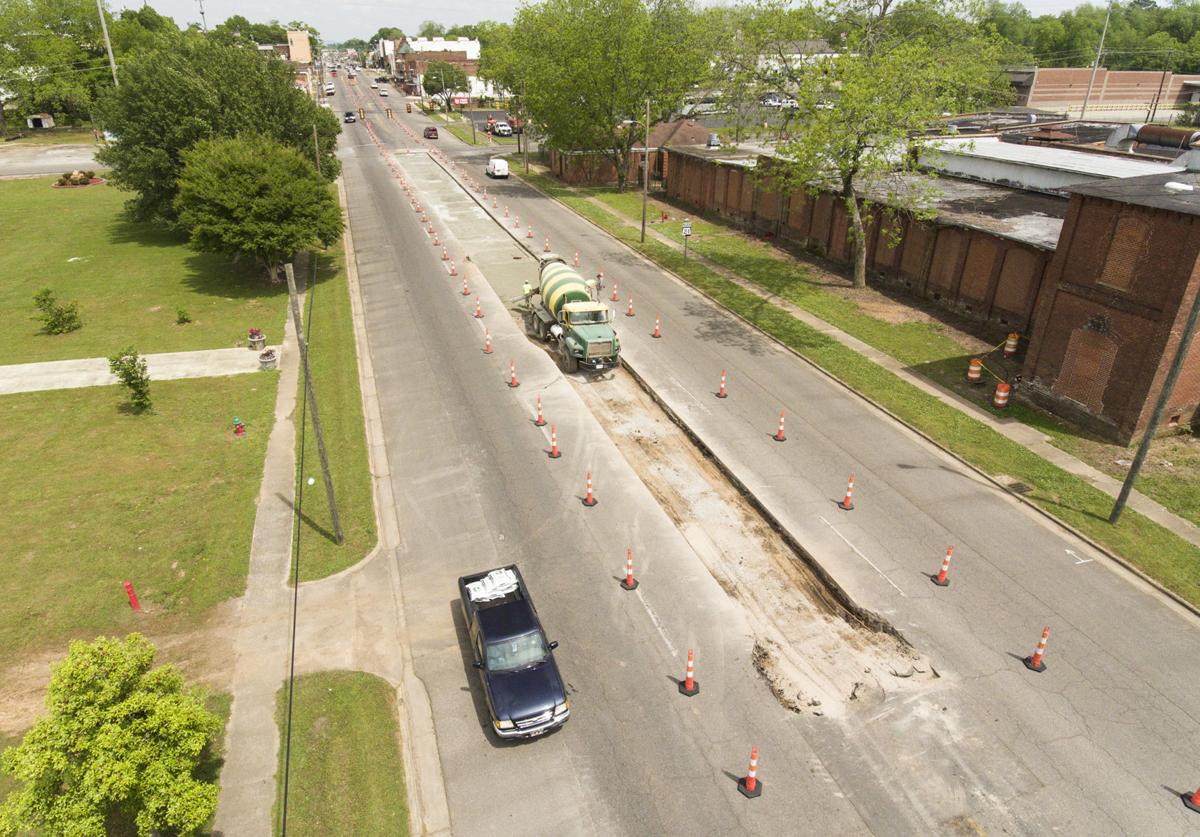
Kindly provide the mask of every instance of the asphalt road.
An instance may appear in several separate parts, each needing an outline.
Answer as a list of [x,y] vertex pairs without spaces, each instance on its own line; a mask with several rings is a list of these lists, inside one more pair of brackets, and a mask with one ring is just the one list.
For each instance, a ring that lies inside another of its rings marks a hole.
[[30,176],[48,174],[59,174],[81,168],[98,168],[94,155],[96,147],[87,145],[22,145],[11,143],[0,147],[0,177]]
[[[490,185],[496,195],[563,253],[579,252],[586,272],[601,269],[635,297],[640,316],[620,326],[626,358],[861,605],[884,616],[936,663],[940,686],[840,725],[786,714],[763,689],[739,684],[746,638],[714,626],[726,649],[713,679],[742,694],[736,705],[723,703],[725,729],[704,748],[668,693],[653,697],[642,677],[673,662],[660,646],[626,646],[631,616],[583,578],[625,547],[617,542],[631,517],[598,529],[569,510],[573,473],[548,511],[543,487],[561,482],[562,470],[529,458],[515,437],[521,412],[478,356],[478,327],[447,290],[432,249],[373,145],[361,145],[346,160],[356,238],[363,205],[378,213],[377,250],[363,256],[388,266],[388,277],[368,291],[367,320],[383,319],[403,361],[382,363],[371,331],[376,367],[393,366],[407,429],[397,458],[438,476],[437,491],[408,490],[415,548],[400,558],[416,589],[433,593],[458,571],[520,557],[536,588],[546,585],[565,650],[582,643],[589,653],[563,661],[585,707],[563,732],[526,750],[538,757],[493,768],[479,730],[455,727],[442,751],[453,815],[468,817],[463,834],[488,824],[472,791],[503,781],[536,782],[552,756],[555,780],[569,773],[590,817],[578,830],[660,831],[750,829],[749,815],[765,831],[911,833],[973,827],[1015,833],[1185,833],[1198,825],[1176,795],[1197,783],[1200,706],[1197,622],[1007,496],[672,279],[643,263],[578,217],[517,181]],[[730,806],[728,776],[681,775],[669,784],[676,798],[687,800],[687,819],[665,816],[661,795],[644,783],[614,780],[622,770],[652,776],[689,753],[738,772],[737,744],[749,736],[796,755],[806,765],[775,780],[798,799],[817,794],[804,811]],[[401,163],[445,211],[438,221],[466,233],[451,249],[481,256],[514,246],[507,233],[481,220],[482,211],[425,156],[409,155]],[[416,636],[418,667],[427,667],[441,736],[447,715],[463,709],[442,691],[469,681],[468,667],[454,667],[444,623],[430,610],[425,636]],[[680,574],[669,583],[676,595],[655,611],[671,613],[691,598],[733,625],[739,618],[684,546],[673,557]],[[638,695],[639,724],[599,709],[595,690],[607,696]],[[1044,624],[1053,625],[1045,674],[1028,673],[1018,660],[1032,651]],[[389,148],[406,149],[412,143],[367,100],[368,120]],[[493,314],[489,326],[508,341],[502,354],[539,359],[509,321],[503,329]],[[941,591],[928,581],[948,543],[957,543],[952,587]],[[481,174],[487,154],[444,137],[440,148]],[[854,512],[834,506],[851,471],[858,475]],[[717,404],[710,398],[722,367],[730,372],[731,398]],[[439,549],[434,524],[444,513],[460,523]],[[788,409],[788,443],[770,442],[779,408]],[[653,313],[661,313],[667,338],[650,341]],[[539,380],[553,388],[556,374],[543,354]],[[418,130],[425,119],[400,113],[398,119]],[[483,796],[502,807],[509,796],[501,790]],[[656,512],[637,503],[630,513],[653,519]],[[599,727],[581,719],[585,712],[598,711]],[[656,537],[670,539],[670,530],[655,522]],[[440,606],[452,608],[450,585]],[[572,436],[589,423],[580,415]]]

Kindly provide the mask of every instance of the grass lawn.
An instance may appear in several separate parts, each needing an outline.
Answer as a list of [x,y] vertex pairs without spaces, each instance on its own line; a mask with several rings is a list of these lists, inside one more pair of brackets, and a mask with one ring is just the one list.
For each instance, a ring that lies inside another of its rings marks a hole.
[[[127,221],[121,207],[129,195],[109,186],[68,189],[51,189],[52,177],[0,182],[0,277],[0,364],[104,356],[132,343],[142,353],[229,347],[244,339],[249,326],[264,328],[271,343],[280,339],[286,302],[286,286],[267,286],[253,264],[233,264],[226,256],[198,253],[188,248],[182,237],[159,226]],[[50,287],[61,301],[78,301],[83,327],[71,334],[51,336],[40,333],[41,324],[34,317],[33,295],[41,288]],[[176,325],[176,308],[185,308],[194,322]]]
[[[364,834],[381,835],[408,835],[408,815],[394,691],[384,680],[367,673],[339,671],[310,674],[297,678],[294,690],[287,832],[299,835]],[[285,751],[281,742],[275,812],[275,834],[280,833]],[[277,719],[282,739],[286,732],[287,685],[277,693]]]
[[811,328],[775,304],[764,303],[761,296],[739,286],[694,260],[685,261],[680,253],[649,237],[644,244],[637,242],[637,231],[576,192],[538,173],[528,180],[739,315],[883,406],[989,474],[1011,476],[1034,487],[1027,497],[1137,566],[1189,601],[1200,605],[1200,549],[1129,509],[1116,527],[1106,522],[1113,499],[973,418],[927,394],[849,348]]
[[[306,581],[331,575],[361,560],[376,544],[375,519],[349,293],[343,251],[340,246],[318,257],[317,279],[306,297],[305,323],[309,345],[309,355],[344,538],[341,547],[334,542],[310,411],[306,413],[304,438],[297,437],[297,464],[303,455],[302,477],[312,476],[317,481],[311,486],[301,480],[303,514],[297,531],[301,546],[300,579]],[[306,395],[302,377],[299,383],[297,416]]]
[[[267,372],[226,377],[151,383],[154,412],[138,416],[123,411],[124,389],[114,386],[7,395],[0,398],[0,484],[5,488],[0,498],[0,535],[5,561],[0,580],[0,599],[6,603],[0,623],[0,647],[9,661],[22,653],[60,645],[67,639],[154,629],[160,621],[191,618],[218,602],[243,593],[257,497],[267,438],[271,429],[279,373]],[[121,585],[132,580],[144,612],[132,613]],[[247,437],[234,438],[231,423],[235,414],[247,424]]]
[[[12,145],[26,146],[31,145],[82,144],[92,145],[97,144],[92,129],[88,127],[58,127],[47,129],[30,129],[20,126],[20,130],[10,124],[11,136],[0,143],[0,148]],[[24,135],[16,139],[17,133]]]

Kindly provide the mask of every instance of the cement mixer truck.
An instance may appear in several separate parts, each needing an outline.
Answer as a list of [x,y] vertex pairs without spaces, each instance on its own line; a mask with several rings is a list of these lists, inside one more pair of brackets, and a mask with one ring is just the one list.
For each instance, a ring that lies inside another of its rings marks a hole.
[[525,295],[525,306],[521,309],[527,334],[531,337],[555,343],[559,366],[565,372],[571,373],[581,368],[596,372],[616,367],[619,359],[619,342],[612,325],[612,314],[606,305],[593,299],[586,281],[558,255],[546,254],[540,260],[538,287]]

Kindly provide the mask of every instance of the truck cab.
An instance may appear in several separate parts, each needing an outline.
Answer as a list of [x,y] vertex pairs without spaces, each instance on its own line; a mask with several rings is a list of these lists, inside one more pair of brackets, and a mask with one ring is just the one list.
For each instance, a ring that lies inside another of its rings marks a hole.
[[514,564],[458,578],[460,596],[476,670],[479,674],[494,733],[501,739],[537,737],[565,723],[570,714],[569,702],[552,652],[558,642],[548,642],[519,570]]

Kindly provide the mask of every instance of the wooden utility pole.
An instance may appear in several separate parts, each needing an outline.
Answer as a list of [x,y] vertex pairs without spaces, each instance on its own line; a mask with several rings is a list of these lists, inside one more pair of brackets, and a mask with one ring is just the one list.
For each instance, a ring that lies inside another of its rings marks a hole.
[[336,542],[339,546],[344,542],[327,455],[314,387],[312,383],[305,339],[292,263],[288,262],[284,265],[288,286],[289,297],[294,326],[296,330],[308,405],[316,437],[329,509]]

